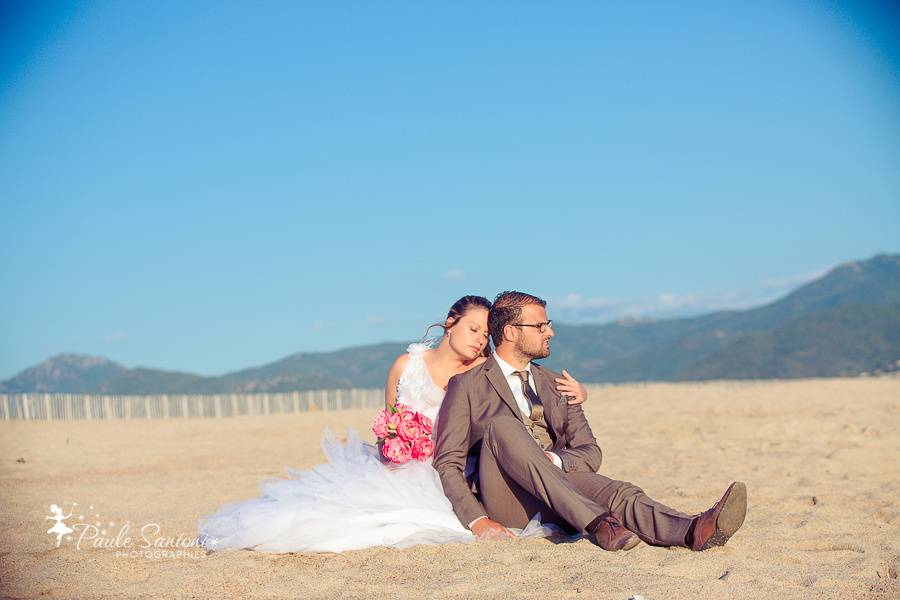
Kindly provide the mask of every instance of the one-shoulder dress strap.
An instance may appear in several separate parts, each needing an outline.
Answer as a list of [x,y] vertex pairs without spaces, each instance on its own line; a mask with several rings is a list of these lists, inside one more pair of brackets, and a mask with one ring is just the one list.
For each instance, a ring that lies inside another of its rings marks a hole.
[[430,350],[431,346],[426,343],[420,342],[416,342],[410,344],[407,348],[407,353],[412,357],[420,357]]
[[409,361],[399,379],[397,391],[397,402],[401,403],[416,411],[421,412],[433,420],[435,419],[445,391],[434,384],[423,356],[433,347],[427,343],[414,343],[409,345],[407,349]]

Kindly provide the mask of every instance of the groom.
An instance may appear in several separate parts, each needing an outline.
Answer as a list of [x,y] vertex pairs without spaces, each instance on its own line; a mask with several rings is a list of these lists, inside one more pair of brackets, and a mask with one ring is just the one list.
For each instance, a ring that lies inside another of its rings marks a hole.
[[512,536],[506,527],[523,527],[534,514],[541,511],[544,522],[554,522],[585,533],[600,547],[610,551],[631,549],[642,540],[651,545],[688,547],[697,551],[724,544],[742,524],[746,511],[746,489],[743,483],[733,482],[719,501],[702,515],[690,516],[654,501],[635,485],[598,474],[602,455],[580,405],[569,405],[552,383],[558,375],[530,361],[550,355],[550,340],[554,334],[543,300],[522,292],[504,292],[498,295],[489,314],[489,330],[497,350],[481,365],[451,379],[438,417],[434,467],[440,475],[443,488],[461,522],[480,538]]

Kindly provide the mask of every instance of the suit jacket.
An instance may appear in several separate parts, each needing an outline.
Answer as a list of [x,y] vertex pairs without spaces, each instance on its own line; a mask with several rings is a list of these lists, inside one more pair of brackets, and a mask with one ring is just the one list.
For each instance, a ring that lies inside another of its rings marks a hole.
[[[521,420],[522,416],[509,386],[496,360],[491,356],[481,365],[450,379],[447,391],[437,418],[434,460],[433,465],[440,477],[444,491],[460,521],[465,525],[486,514],[484,507],[472,491],[471,482],[466,479],[465,469],[468,461],[472,460],[476,466],[484,433],[493,418],[503,415],[511,415]],[[553,445],[552,449],[561,459],[564,471],[597,471],[601,465],[602,455],[580,405],[570,405],[557,391],[554,379],[559,374],[532,363],[533,384],[544,407],[544,413]]]

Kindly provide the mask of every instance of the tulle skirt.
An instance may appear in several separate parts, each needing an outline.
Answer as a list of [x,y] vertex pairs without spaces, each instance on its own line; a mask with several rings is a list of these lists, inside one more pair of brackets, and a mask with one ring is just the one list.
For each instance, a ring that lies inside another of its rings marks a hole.
[[474,537],[458,520],[443,492],[439,477],[430,464],[412,461],[403,465],[389,466],[382,463],[375,446],[362,442],[357,433],[349,430],[345,444],[340,443],[334,433],[326,430],[322,440],[322,447],[328,462],[307,471],[288,470],[289,479],[267,481],[261,485],[262,497],[225,505],[216,513],[202,520],[199,527],[201,544],[209,550],[248,549],[276,552],[306,551],[332,552],[376,546],[406,547],[411,545],[471,541]]
[[[224,505],[214,514],[201,520],[199,528],[200,543],[209,550],[248,549],[273,552],[337,552],[376,546],[408,547],[419,544],[435,544],[472,541],[476,538],[460,523],[444,493],[438,474],[428,462],[411,461],[402,465],[387,465],[382,462],[375,446],[363,442],[352,428],[347,434],[347,440],[343,445],[329,429],[323,434],[321,446],[328,462],[306,471],[286,470],[291,478],[264,482],[261,486],[262,497]],[[520,537],[557,537],[564,534],[553,525],[541,525],[539,512],[523,530],[511,530]]]

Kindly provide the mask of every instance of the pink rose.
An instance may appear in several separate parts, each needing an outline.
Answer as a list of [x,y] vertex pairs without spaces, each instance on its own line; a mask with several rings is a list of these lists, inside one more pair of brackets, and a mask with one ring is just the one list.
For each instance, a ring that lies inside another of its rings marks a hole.
[[382,452],[385,457],[392,462],[398,464],[403,463],[409,460],[411,456],[410,444],[397,437],[385,440]]
[[434,444],[430,438],[423,436],[414,441],[412,445],[411,454],[412,458],[423,462],[433,455],[434,448]]
[[423,433],[426,435],[432,434],[433,424],[432,420],[423,414],[417,413],[417,422],[421,425]]
[[395,402],[394,407],[394,412],[401,413],[405,411],[409,410],[409,407],[405,404],[397,402]]
[[388,429],[387,425],[388,421],[388,414],[386,410],[381,410],[373,421],[372,430],[378,439],[388,437]]
[[400,415],[402,420],[406,421],[415,420],[417,413],[414,412],[409,410],[405,410],[400,413]]
[[421,436],[421,425],[415,420],[403,420],[399,425],[397,431],[399,437],[405,441],[412,442]]

